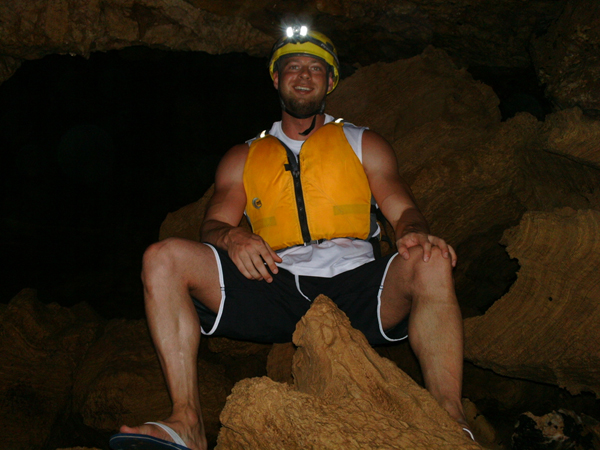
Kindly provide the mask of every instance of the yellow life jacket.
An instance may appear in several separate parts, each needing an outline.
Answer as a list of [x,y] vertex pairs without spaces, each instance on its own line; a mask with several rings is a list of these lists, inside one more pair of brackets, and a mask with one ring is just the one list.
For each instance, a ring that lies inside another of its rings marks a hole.
[[372,233],[371,204],[372,196],[367,178],[362,165],[348,141],[343,130],[343,123],[330,122],[319,129],[303,143],[298,162],[291,151],[276,137],[269,135],[257,139],[251,143],[243,175],[243,182],[247,198],[246,213],[254,233],[258,234],[275,250],[298,245],[306,245],[317,241],[339,237],[368,239]]

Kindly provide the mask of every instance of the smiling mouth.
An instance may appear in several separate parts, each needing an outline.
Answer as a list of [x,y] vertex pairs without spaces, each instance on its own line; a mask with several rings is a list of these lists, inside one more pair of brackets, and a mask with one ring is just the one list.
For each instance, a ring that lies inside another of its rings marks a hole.
[[298,86],[294,87],[294,89],[299,91],[308,92],[312,90],[311,88],[304,86]]

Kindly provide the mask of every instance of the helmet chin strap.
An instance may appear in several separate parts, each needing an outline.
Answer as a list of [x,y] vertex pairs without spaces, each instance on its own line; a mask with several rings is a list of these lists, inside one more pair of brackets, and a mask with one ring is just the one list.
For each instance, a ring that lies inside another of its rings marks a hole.
[[317,115],[315,114],[313,117],[310,127],[303,131],[298,133],[303,136],[307,136],[314,128],[316,123],[316,119]]

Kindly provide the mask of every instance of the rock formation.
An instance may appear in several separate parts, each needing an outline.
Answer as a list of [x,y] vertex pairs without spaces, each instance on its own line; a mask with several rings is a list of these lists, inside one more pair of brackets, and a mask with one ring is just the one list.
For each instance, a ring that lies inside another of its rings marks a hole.
[[61,439],[70,428],[64,426],[71,409],[70,401],[74,377],[87,350],[101,329],[100,321],[93,311],[83,304],[71,309],[61,307],[55,304],[43,305],[38,301],[34,290],[25,289],[16,296],[0,314],[0,358],[2,362],[0,370],[0,441],[5,449],[43,448]]
[[600,54],[598,50],[600,43],[600,31],[597,25],[600,21],[600,5],[595,0],[582,0],[574,2],[567,2],[563,11],[558,20],[549,27],[548,32],[544,33],[533,39],[532,46],[534,63],[541,83],[546,84],[546,91],[548,95],[561,110],[577,106],[593,116],[600,117],[600,104],[598,95],[592,92],[600,92]]
[[[106,327],[104,333],[89,350],[77,374],[73,389],[73,414],[80,419],[81,423],[90,430],[108,435],[117,431],[121,425],[126,424],[130,426],[166,417],[170,414],[171,403],[161,371],[156,353],[152,344],[145,320],[134,321],[112,320]],[[209,439],[214,439],[219,429],[218,415],[233,384],[231,380],[225,375],[225,367],[200,359],[198,363],[198,373],[204,421]]]
[[558,112],[549,116],[544,125],[544,131],[546,135],[547,142],[546,147],[548,151],[571,158],[585,164],[590,164],[600,168],[600,121],[585,117],[578,107]]
[[600,212],[591,210],[581,211],[565,209],[551,213],[533,212],[525,214],[519,226],[506,232],[503,241],[511,257],[518,259],[521,267],[517,280],[509,292],[492,306],[484,316],[467,319],[465,323],[465,356],[476,364],[491,369],[500,374],[559,385],[575,395],[585,390],[600,394],[600,337],[596,331],[600,325],[600,279],[598,271],[600,264]]
[[293,368],[294,386],[275,382],[267,377],[244,380],[235,386],[221,415],[222,428],[216,449],[293,449],[308,448],[331,449],[394,449],[481,448],[467,437],[461,429],[425,390],[419,386],[390,361],[378,356],[361,333],[351,327],[349,320],[327,297],[319,296],[297,326],[293,340],[298,349],[294,355]]
[[580,416],[571,411],[557,410],[540,417],[528,412],[520,416],[512,438],[513,447],[521,450],[550,449],[572,449],[579,450],[600,448],[600,424],[597,420],[585,415]]

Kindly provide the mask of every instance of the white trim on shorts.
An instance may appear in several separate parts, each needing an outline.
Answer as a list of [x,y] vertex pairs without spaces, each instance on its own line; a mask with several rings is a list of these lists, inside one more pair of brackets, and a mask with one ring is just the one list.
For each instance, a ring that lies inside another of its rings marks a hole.
[[381,335],[387,340],[391,342],[397,342],[405,339],[409,336],[407,335],[401,338],[396,338],[396,339],[388,337],[384,331],[382,326],[381,315],[381,296],[384,286],[385,279],[390,265],[394,258],[398,256],[398,253],[397,253],[391,257],[388,262],[381,281],[379,291],[377,297],[378,302],[377,311],[378,324]]
[[215,332],[218,327],[224,308],[226,296],[223,273],[221,262],[218,254],[215,248],[211,244],[205,243],[203,244],[207,246],[213,251],[216,261],[218,267],[220,288],[221,290],[221,300],[219,310],[216,317],[212,328],[207,333],[202,327],[201,323],[201,330],[202,334],[207,335],[211,335]]

